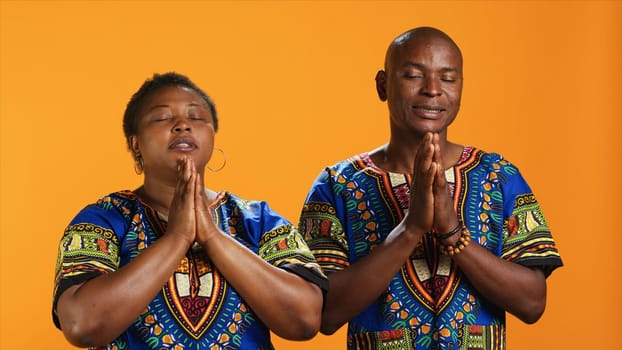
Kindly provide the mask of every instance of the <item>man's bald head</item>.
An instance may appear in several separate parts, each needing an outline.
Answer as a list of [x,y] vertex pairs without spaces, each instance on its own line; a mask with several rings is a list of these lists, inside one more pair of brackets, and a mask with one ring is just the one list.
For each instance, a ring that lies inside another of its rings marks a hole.
[[455,49],[461,63],[462,61],[462,54],[460,49],[454,41],[447,34],[440,30],[432,27],[418,27],[409,30],[401,34],[394,39],[389,46],[386,53],[384,67],[385,71],[390,68],[394,61],[393,59],[395,54],[401,49],[416,41],[421,40],[428,41],[432,39],[440,39],[446,41]]

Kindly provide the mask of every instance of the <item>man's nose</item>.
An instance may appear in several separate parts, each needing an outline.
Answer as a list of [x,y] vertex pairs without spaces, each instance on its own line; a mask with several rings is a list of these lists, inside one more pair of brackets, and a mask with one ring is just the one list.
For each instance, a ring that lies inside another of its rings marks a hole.
[[424,79],[422,89],[421,88],[422,93],[428,96],[437,96],[441,94],[440,81],[434,76],[426,76]]

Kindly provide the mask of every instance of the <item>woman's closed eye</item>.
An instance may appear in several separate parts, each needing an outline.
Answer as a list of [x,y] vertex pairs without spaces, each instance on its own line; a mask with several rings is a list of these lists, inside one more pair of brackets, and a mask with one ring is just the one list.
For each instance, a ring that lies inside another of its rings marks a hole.
[[164,114],[162,115],[158,115],[154,116],[153,120],[158,122],[171,120],[173,117],[173,116],[168,114]]

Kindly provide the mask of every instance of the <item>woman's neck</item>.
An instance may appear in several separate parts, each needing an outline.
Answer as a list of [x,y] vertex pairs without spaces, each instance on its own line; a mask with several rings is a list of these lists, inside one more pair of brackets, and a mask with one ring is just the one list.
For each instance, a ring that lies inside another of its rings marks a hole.
[[155,210],[167,216],[168,216],[170,205],[174,196],[175,187],[168,184],[159,183],[158,181],[149,180],[146,176],[143,185],[138,188],[134,191],[144,202]]
[[[168,216],[171,203],[175,194],[176,183],[174,184],[169,181],[162,181],[158,179],[152,179],[151,177],[145,176],[143,185],[136,189],[134,193],[139,196],[141,200],[158,212],[167,216]],[[201,184],[208,198],[208,202],[211,203],[218,197],[218,193],[206,188]]]

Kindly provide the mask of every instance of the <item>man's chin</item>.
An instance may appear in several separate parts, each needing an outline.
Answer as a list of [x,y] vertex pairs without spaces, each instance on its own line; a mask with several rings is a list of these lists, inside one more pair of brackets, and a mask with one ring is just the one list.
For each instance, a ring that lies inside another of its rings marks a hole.
[[437,123],[427,123],[423,125],[418,125],[412,130],[418,135],[424,135],[428,133],[439,133],[443,132],[445,128],[441,126],[437,125],[434,125]]

